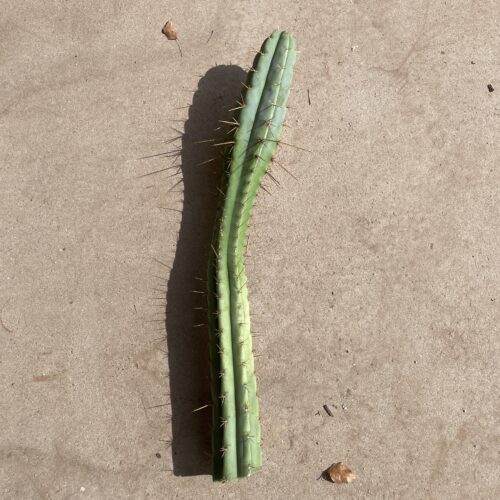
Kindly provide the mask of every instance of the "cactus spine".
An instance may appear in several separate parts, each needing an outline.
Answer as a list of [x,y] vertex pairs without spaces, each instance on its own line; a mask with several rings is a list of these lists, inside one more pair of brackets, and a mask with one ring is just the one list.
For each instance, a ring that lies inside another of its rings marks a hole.
[[295,40],[286,31],[275,31],[265,41],[255,59],[242,93],[242,101],[233,118],[237,128],[230,132],[225,149],[221,191],[225,194],[221,200],[212,240],[212,248],[208,269],[208,297],[213,425],[212,436],[213,460],[213,479],[225,481],[253,474],[262,467],[260,422],[250,327],[248,296],[244,263],[244,252],[247,239],[249,222],[258,189],[278,144],[285,114],[295,58]]

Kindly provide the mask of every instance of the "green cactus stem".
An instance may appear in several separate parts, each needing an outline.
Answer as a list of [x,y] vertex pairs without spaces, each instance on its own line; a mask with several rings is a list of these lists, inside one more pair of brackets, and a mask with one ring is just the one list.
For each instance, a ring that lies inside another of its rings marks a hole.
[[294,37],[284,31],[275,31],[265,41],[255,59],[242,92],[242,98],[234,117],[235,127],[228,135],[225,146],[221,191],[224,195],[221,199],[212,240],[212,248],[208,268],[208,297],[213,425],[212,436],[213,460],[213,479],[225,481],[250,476],[262,467],[260,422],[251,334],[248,295],[244,265],[244,254],[248,233],[249,222],[257,191],[275,152],[283,124],[296,54]]

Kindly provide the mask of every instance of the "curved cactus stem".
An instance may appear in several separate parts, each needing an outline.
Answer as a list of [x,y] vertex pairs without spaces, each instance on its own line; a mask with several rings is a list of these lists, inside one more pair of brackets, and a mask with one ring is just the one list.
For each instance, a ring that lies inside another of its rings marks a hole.
[[244,252],[248,234],[248,226],[258,189],[275,152],[283,125],[295,57],[295,41],[286,31],[275,31],[264,43],[256,57],[243,89],[241,101],[233,121],[228,124],[233,126],[227,140],[213,145],[222,145],[226,147],[221,191],[225,194],[220,206],[213,236],[208,275],[208,296],[213,412],[213,430],[214,480],[228,480],[253,474],[262,467],[259,412],[250,327],[250,316],[244,264]]

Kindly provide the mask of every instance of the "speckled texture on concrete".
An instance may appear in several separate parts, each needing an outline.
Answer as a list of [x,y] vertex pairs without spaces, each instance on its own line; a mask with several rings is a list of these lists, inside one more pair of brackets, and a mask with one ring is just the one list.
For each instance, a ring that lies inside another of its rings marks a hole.
[[[303,498],[499,499],[500,231],[500,51],[499,38],[500,13],[496,1],[320,0],[299,4],[290,1],[114,2],[4,2],[1,40],[0,189],[0,498],[5,499],[123,499]],[[266,180],[271,195],[260,192],[252,225],[247,261],[260,390],[265,469],[254,477],[229,484],[212,484],[207,454],[207,409],[191,412],[207,403],[206,331],[192,326],[203,321],[199,297],[207,254],[216,194],[214,168],[195,165],[211,156],[211,146],[194,142],[211,136],[226,107],[236,98],[243,71],[264,39],[276,26],[294,32],[300,50],[285,139],[312,152],[283,148],[279,158],[300,180],[275,167],[281,188]],[[337,461],[345,461],[359,477],[352,485],[334,485],[318,479],[322,470]],[[182,51],[160,33],[168,18],[173,18]],[[180,157],[143,157],[176,149]],[[179,162],[183,167],[143,177]]]

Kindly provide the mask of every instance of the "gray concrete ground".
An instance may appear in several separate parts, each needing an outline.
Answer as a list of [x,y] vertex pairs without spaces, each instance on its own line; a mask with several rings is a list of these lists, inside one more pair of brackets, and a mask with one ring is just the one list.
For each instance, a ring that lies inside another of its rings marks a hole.
[[[306,498],[500,499],[499,461],[500,151],[500,12],[495,1],[315,0],[302,5],[289,1],[115,2],[2,2],[1,74],[0,257],[0,498],[5,499],[119,499]],[[245,68],[264,39],[276,26],[294,32],[300,49],[285,138],[312,151],[282,148],[280,158],[299,180],[275,168],[281,189],[268,180],[258,199],[252,226],[247,262],[260,391],[265,464],[259,475],[229,484],[212,484],[207,454],[207,410],[191,411],[207,403],[206,331],[191,326],[203,320],[196,307],[207,255],[216,194],[213,169],[194,166],[211,155],[210,146],[193,142],[211,136],[224,107],[235,100]],[[335,485],[317,479],[322,470],[338,460],[347,463],[359,477],[350,485]],[[175,22],[182,51],[160,33],[169,17]],[[140,158],[180,148],[180,158]],[[181,176],[175,170],[139,177],[181,161]]]

